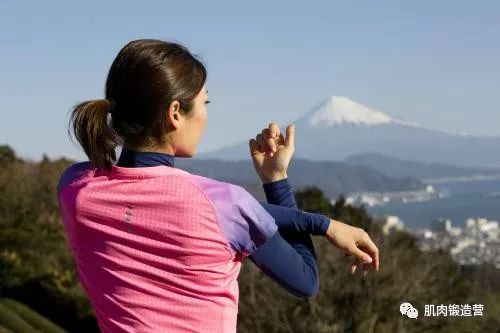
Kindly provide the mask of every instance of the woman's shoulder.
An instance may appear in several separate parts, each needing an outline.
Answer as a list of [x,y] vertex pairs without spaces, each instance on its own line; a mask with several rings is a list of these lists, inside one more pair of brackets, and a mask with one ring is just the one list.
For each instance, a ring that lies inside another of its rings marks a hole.
[[71,165],[64,170],[61,175],[57,187],[57,193],[59,193],[62,188],[66,185],[84,176],[88,171],[92,169],[90,161],[85,161],[81,162],[78,162]]
[[251,194],[242,186],[224,181],[193,174],[189,174],[189,181],[213,203],[225,205],[229,203],[234,204],[240,204],[253,203],[255,200]]
[[229,191],[240,191],[245,189],[238,185],[224,181],[211,178],[195,174],[189,174],[188,176],[190,181],[194,184],[201,188],[209,190],[218,189]]

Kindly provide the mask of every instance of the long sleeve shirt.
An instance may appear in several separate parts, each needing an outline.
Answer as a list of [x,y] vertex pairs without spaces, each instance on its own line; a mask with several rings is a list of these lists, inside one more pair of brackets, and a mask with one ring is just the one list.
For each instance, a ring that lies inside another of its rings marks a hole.
[[[303,276],[309,277],[314,270],[309,259],[301,256],[300,244],[286,238],[285,234],[300,234],[322,230],[318,220],[303,212],[303,220],[296,209],[267,203],[267,208],[239,186],[191,174],[173,166],[173,157],[166,154],[123,150],[118,163],[109,169],[92,168],[89,162],[76,163],[63,172],[58,185],[58,198],[63,222],[69,245],[75,259],[79,279],[93,306],[102,332],[156,332],[161,329],[170,332],[202,331],[211,332],[235,332],[239,292],[237,280],[242,259],[248,256],[276,281],[292,292],[304,295],[315,291],[316,286],[300,285],[309,279],[293,281],[280,274],[291,272],[265,259],[267,251],[277,241],[285,252],[268,254],[274,256],[291,255],[309,272]],[[295,217],[287,220],[277,212],[289,208]],[[281,196],[280,191],[273,191],[277,198]]]

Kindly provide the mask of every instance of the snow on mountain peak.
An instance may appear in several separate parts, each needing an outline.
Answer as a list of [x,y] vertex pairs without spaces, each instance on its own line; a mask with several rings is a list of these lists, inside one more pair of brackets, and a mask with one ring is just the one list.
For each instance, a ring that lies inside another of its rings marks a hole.
[[346,97],[340,96],[332,96],[323,103],[315,110],[314,110],[309,118],[309,125],[312,127],[322,124],[329,125],[329,126],[346,124],[365,125],[379,125],[393,123],[402,123],[402,122],[392,118],[388,115],[382,112],[371,109],[352,100]]

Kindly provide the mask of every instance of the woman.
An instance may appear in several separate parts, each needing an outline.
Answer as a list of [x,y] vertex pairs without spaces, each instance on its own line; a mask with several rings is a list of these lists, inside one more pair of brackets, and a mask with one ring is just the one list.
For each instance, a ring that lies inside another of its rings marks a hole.
[[[242,260],[247,257],[284,288],[300,297],[312,297],[319,289],[316,259],[310,235],[324,235],[335,245],[357,258],[351,269],[361,262],[378,270],[378,250],[365,232],[319,214],[306,213],[297,209],[286,173],[294,148],[294,128],[289,126],[284,139],[275,123],[248,142],[256,171],[262,180],[268,203],[259,202],[241,187],[188,173],[174,166],[174,157],[193,157],[206,124],[207,91],[205,86],[206,72],[204,66],[181,45],[157,40],[137,40],[129,43],[119,52],[110,69],[106,83],[105,99],[84,102],[74,108],[71,118],[75,135],[89,158],[88,162],[76,163],[64,171],[58,185],[58,195],[62,218],[82,286],[89,297],[102,332],[235,332],[239,297],[237,279]],[[124,146],[116,164],[115,148],[118,144]]]

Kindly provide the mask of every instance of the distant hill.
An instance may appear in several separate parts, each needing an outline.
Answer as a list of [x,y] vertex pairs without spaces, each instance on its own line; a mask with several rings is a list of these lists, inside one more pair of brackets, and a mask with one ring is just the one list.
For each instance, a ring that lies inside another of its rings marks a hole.
[[[330,161],[342,160],[353,154],[359,154],[367,152],[387,155],[406,160],[411,160],[427,163],[436,163],[477,167],[500,166],[500,137],[481,137],[449,133],[427,128],[395,118],[387,114],[360,104],[346,97],[332,96],[292,123],[296,125],[296,157],[305,159]],[[236,160],[244,158],[248,150],[248,140],[207,153],[199,154],[199,158],[213,158],[229,160]]]
[[487,176],[492,175],[500,175],[500,168],[483,168],[461,167],[453,165],[437,163],[426,163],[399,159],[397,158],[375,153],[365,153],[350,156],[344,160],[347,164],[355,166],[362,166],[369,167],[392,177],[412,177],[420,179],[430,179],[456,177],[465,177],[481,175]]
[[[353,192],[372,191],[393,191],[417,189],[424,188],[424,184],[415,178],[405,177],[400,178],[387,176],[376,170],[362,166],[354,166],[341,162],[328,162],[310,161],[302,159],[293,159],[289,168],[288,173],[290,182],[296,190],[309,186],[317,186],[327,195],[331,197]],[[206,160],[200,159],[190,159],[176,158],[176,166],[189,172],[216,179],[242,185],[255,195],[262,194],[261,182],[254,170],[251,160],[229,161],[210,159]]]

